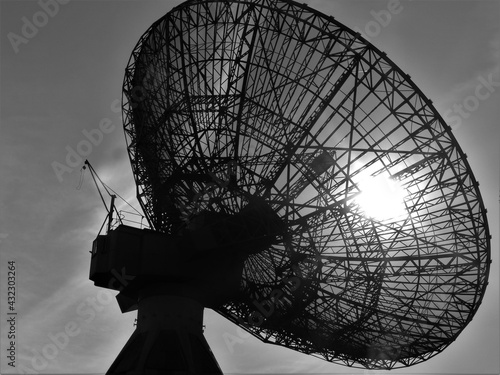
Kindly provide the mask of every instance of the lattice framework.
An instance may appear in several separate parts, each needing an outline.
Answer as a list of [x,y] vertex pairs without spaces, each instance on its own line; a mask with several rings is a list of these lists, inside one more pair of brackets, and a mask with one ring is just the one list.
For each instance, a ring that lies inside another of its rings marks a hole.
[[[388,368],[407,366],[424,361],[445,349],[471,320],[480,303],[486,287],[490,260],[490,248],[486,212],[475,180],[465,156],[450,129],[412,80],[380,51],[334,19],[295,2],[274,0],[204,1],[186,1],[151,26],[138,43],[127,66],[124,88],[124,124],[139,198],[150,223],[157,230],[175,234],[183,229],[191,219],[204,211],[235,213],[245,206],[251,196],[263,197],[289,228],[278,244],[246,260],[240,296],[217,311],[261,339],[353,367]],[[363,178],[386,174],[401,184],[407,193],[404,204],[408,215],[383,221],[366,217],[355,201]]]

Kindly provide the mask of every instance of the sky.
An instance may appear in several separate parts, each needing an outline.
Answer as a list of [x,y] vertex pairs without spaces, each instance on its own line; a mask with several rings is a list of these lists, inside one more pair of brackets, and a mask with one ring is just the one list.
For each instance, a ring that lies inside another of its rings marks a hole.
[[[82,162],[87,157],[103,180],[136,207],[135,187],[128,158],[119,109],[124,70],[133,47],[150,25],[180,2],[171,0],[98,0],[94,1],[70,0],[9,1],[0,0],[0,187],[1,373],[101,374],[106,371],[133,331],[134,313],[121,314],[112,292],[95,287],[88,278],[91,246],[107,213],[87,173],[80,185]],[[455,342],[442,353],[426,362],[404,370],[393,370],[390,374],[500,374],[499,354],[499,223],[500,13],[500,1],[407,1],[300,0],[313,8],[333,16],[343,24],[362,33],[409,75],[449,123],[477,178],[486,207],[492,238],[492,263],[489,284],[482,304],[474,318]],[[258,341],[239,332],[238,328],[210,310],[205,310],[205,334],[222,369],[226,374],[277,373],[381,374],[385,372],[352,369]],[[8,365],[9,334],[7,287],[9,260],[16,270],[16,369]],[[90,148],[79,147],[81,157],[72,153],[86,138],[85,134],[95,134]],[[228,334],[241,338],[235,342],[227,343]]]

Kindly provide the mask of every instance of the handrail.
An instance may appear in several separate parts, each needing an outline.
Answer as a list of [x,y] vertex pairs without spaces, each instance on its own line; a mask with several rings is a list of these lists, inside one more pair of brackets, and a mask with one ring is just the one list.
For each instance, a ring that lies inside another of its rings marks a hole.
[[136,226],[140,229],[151,229],[147,221],[145,223],[145,216],[137,214],[137,213],[124,210],[117,211],[118,217],[113,222],[110,229],[115,229],[121,224],[125,222],[134,224],[130,226]]

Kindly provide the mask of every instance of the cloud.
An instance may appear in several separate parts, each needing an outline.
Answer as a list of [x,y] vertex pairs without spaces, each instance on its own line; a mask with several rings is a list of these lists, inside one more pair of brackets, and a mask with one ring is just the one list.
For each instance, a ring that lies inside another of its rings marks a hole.
[[[102,289],[94,286],[88,278],[90,262],[89,249],[107,213],[88,173],[80,191],[76,189],[79,179],[79,167],[64,175],[63,183],[59,182],[50,166],[53,161],[65,162],[66,146],[75,148],[84,137],[81,131],[97,128],[102,119],[109,118],[115,127],[87,157],[105,182],[136,207],[135,186],[128,159],[120,116],[110,108],[119,97],[124,66],[133,46],[141,34],[163,12],[180,3],[168,1],[163,3],[113,2],[73,2],[14,59],[11,52],[2,56],[2,66],[8,67],[9,74],[2,74],[2,106],[0,126],[0,165],[2,176],[0,228],[1,267],[6,259],[15,259],[18,265],[19,361],[27,366],[32,364],[34,349],[43,356],[43,349],[54,343],[49,335],[65,334],[68,323],[74,322],[78,331],[40,373],[102,373],[108,368],[132,332],[135,313],[121,314],[115,300],[108,300]],[[429,13],[429,3],[412,1],[381,33],[373,42],[388,47],[389,56],[398,55],[410,69],[418,71],[428,87],[436,87],[436,77],[445,85],[434,97],[446,99],[449,104],[460,103],[476,89],[477,77],[498,71],[500,56],[500,38],[497,23],[498,12],[479,10],[483,5],[467,4],[477,10],[459,16],[468,22],[453,22],[460,6],[455,2],[436,6],[444,11]],[[346,368],[263,343],[252,337],[236,345],[232,354],[221,336],[226,332],[236,334],[236,327],[216,314],[206,312],[207,335],[218,360],[226,372],[346,372]],[[484,355],[498,352],[497,332],[498,316],[498,270],[494,269],[486,297],[477,316],[462,337],[440,357],[409,372],[436,371],[436,366],[444,368],[453,361],[456,370],[464,364],[455,357],[471,359],[467,352],[484,362],[480,368],[498,371],[498,358]],[[361,27],[372,18],[370,11],[384,9],[388,2],[355,2],[316,0],[307,3],[350,25]],[[490,154],[482,140],[498,143],[497,117],[488,112],[484,118],[495,126],[490,129],[476,127],[467,133],[480,138],[475,145],[469,138],[467,152],[472,160],[485,153]],[[479,175],[489,208],[498,206],[498,174],[490,170],[499,160],[480,159]],[[494,259],[498,257],[498,208],[490,209],[491,228],[494,233]],[[8,22],[16,28],[23,13],[33,14],[36,5],[28,9],[24,4]],[[495,99],[484,104],[484,108],[496,106]],[[2,279],[1,293],[5,296],[6,286]],[[126,205],[118,200],[119,208],[127,209]],[[96,42],[94,35],[106,36]],[[2,314],[2,333],[6,329]],[[444,41],[443,35],[455,36]],[[443,28],[436,34],[436,24]],[[2,360],[2,372],[7,368]],[[90,19],[93,30],[88,29]]]

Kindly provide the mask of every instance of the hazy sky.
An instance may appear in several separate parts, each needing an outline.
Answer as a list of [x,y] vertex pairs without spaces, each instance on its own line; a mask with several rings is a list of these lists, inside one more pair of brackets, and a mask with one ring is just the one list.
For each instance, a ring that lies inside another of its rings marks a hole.
[[[7,261],[15,259],[17,274],[17,365],[41,373],[104,373],[133,331],[134,313],[121,314],[112,293],[95,287],[88,279],[91,245],[105,217],[105,210],[88,175],[78,191],[81,163],[71,159],[67,171],[57,176],[52,167],[54,161],[65,165],[68,149],[75,149],[85,137],[83,133],[105,125],[107,130],[86,156],[107,183],[130,201],[135,202],[135,188],[128,159],[118,106],[125,67],[133,47],[148,27],[180,1],[61,1],[56,8],[51,1],[5,1],[0,2],[1,32],[0,198],[1,296],[1,373],[18,373],[7,365]],[[483,303],[475,317],[455,342],[441,354],[422,364],[392,373],[499,373],[499,227],[498,194],[499,190],[500,48],[500,1],[402,1],[390,19],[379,17],[394,1],[300,0],[353,28],[362,31],[412,78],[450,124],[463,150],[467,153],[486,205],[492,236],[492,267],[489,284]],[[365,373],[247,338],[231,346],[224,342],[225,333],[238,336],[237,328],[210,310],[205,310],[206,335],[224,373]],[[53,4],[44,10],[44,3]]]

